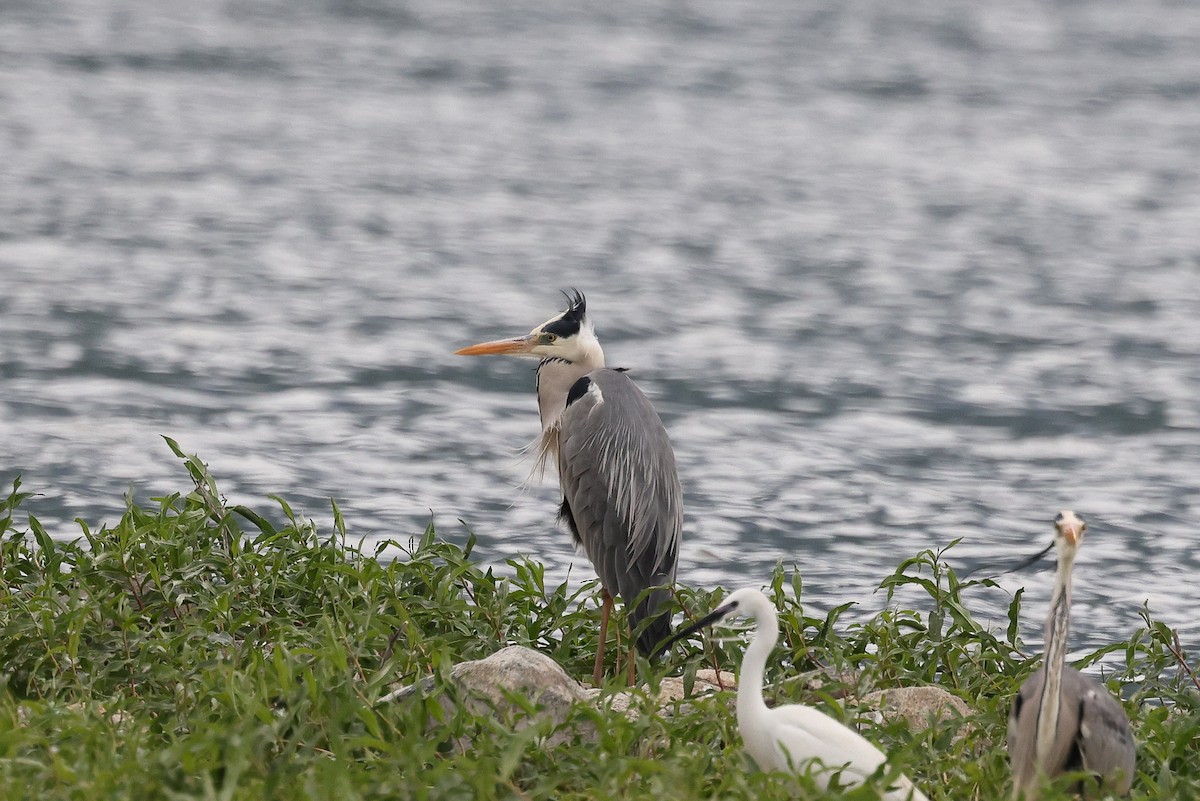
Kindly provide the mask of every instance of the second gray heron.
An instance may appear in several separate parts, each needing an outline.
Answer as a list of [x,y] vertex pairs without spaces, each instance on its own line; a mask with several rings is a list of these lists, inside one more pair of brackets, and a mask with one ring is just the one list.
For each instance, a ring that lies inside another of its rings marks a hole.
[[1025,681],[1014,701],[1008,721],[1008,750],[1013,772],[1013,799],[1036,800],[1045,781],[1067,772],[1092,772],[1106,793],[1128,794],[1135,773],[1136,751],[1129,719],[1119,701],[1099,682],[1065,665],[1071,596],[1071,578],[1074,561],[1087,526],[1073,511],[1063,510],[1054,520],[1058,564],[1045,633],[1044,665]]

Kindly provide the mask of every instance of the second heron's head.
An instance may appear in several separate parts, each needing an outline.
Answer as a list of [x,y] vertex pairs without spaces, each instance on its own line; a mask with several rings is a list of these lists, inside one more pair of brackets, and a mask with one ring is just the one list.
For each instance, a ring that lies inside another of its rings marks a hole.
[[462,348],[456,351],[456,355],[510,355],[546,359],[556,359],[568,362],[603,365],[603,354],[591,323],[586,313],[586,299],[580,291],[574,290],[571,294],[565,293],[569,306],[562,312],[541,324],[524,336],[486,342]]
[[1071,510],[1063,510],[1058,513],[1054,519],[1055,533],[1055,542],[1061,555],[1065,552],[1073,554],[1078,548],[1082,542],[1084,533],[1087,527],[1085,522]]

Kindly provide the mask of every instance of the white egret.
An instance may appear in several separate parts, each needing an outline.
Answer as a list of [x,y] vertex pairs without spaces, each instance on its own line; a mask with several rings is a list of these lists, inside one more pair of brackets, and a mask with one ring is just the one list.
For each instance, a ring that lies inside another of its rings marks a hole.
[[[855,731],[811,706],[792,704],[772,708],[767,706],[763,696],[764,670],[769,656],[777,642],[779,631],[777,613],[768,598],[756,588],[744,588],[731,593],[725,601],[706,617],[679,632],[668,644],[712,623],[731,617],[749,617],[756,623],[755,634],[745,653],[738,682],[737,699],[738,726],[747,750],[761,769],[800,773],[809,770],[815,760],[822,766],[811,774],[825,788],[836,774],[842,785],[859,786],[886,762],[886,756],[874,745]],[[902,774],[882,797],[888,801],[927,801],[926,797]]]

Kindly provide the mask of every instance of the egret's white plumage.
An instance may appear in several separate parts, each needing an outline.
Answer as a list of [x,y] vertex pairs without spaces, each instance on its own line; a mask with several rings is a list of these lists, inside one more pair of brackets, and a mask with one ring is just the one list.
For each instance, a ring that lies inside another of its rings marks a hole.
[[[812,776],[826,788],[836,774],[842,785],[860,785],[884,764],[886,757],[877,747],[858,733],[813,707],[796,704],[771,708],[766,705],[763,695],[764,672],[767,660],[778,639],[778,619],[774,607],[763,593],[754,588],[743,588],[734,592],[710,615],[676,635],[681,637],[718,620],[740,616],[753,619],[757,625],[754,638],[747,648],[738,681],[737,710],[739,729],[747,750],[761,769],[800,773],[813,768]],[[882,797],[888,801],[927,801],[926,797],[903,775]],[[812,766],[816,759],[824,768]]]

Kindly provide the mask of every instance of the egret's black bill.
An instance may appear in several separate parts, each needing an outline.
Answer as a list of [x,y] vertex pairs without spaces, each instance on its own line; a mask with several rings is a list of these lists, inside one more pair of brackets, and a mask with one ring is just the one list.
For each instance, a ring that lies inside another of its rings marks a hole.
[[678,631],[672,636],[654,653],[653,658],[657,658],[669,650],[674,643],[712,624],[725,616],[734,608],[735,604],[723,604],[695,623]]

